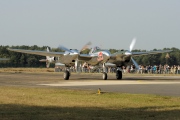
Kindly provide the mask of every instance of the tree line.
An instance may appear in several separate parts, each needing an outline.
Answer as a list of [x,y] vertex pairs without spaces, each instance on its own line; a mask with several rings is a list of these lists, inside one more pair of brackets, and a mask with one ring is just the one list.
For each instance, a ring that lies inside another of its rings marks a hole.
[[[28,54],[20,53],[9,51],[6,49],[9,48],[23,49],[30,50],[39,50],[46,51],[46,50],[48,46],[46,46],[40,47],[36,45],[32,46],[24,46],[26,45],[18,46],[2,46],[1,44],[0,49],[0,58],[10,58],[10,60],[8,61],[1,61],[0,66],[1,68],[8,67],[46,67],[46,63],[38,61],[47,57],[43,56]],[[174,65],[180,65],[180,51],[178,48],[174,48],[174,47],[172,48],[165,48],[162,50],[173,50],[173,51],[169,53],[165,53],[152,55],[148,55],[133,57],[139,65],[161,65],[159,64],[163,65],[167,64],[171,66]],[[51,51],[57,52],[61,52],[63,51],[57,48],[52,48]],[[119,50],[113,49],[109,49],[112,54],[118,51]],[[81,52],[83,54],[87,54],[89,53],[89,49],[88,49]],[[147,50],[133,50],[133,52],[141,52],[141,51],[145,52]],[[51,64],[51,67],[54,67],[54,64]],[[133,64],[131,61],[129,64]],[[154,49],[155,51],[158,49]]]

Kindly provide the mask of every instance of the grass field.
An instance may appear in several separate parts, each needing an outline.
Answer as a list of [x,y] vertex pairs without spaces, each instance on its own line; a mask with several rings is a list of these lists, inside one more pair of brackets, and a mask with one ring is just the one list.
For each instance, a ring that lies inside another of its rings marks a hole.
[[[73,120],[107,120],[111,119],[116,120],[169,120],[180,120],[180,97],[172,97],[152,95],[132,94],[113,93],[109,93],[97,94],[97,91],[91,91],[73,90],[53,88],[44,88],[24,87],[20,87],[0,86],[0,120]],[[15,73],[26,72],[54,72],[53,68],[48,69],[46,68],[1,68],[0,72],[11,72]],[[130,75],[136,75],[134,74],[127,74]]]
[[106,120],[113,119],[122,120],[126,119],[131,120],[141,120],[139,119],[146,120],[156,119],[169,120],[176,120],[180,119],[180,98],[175,97],[171,97],[150,95],[124,94],[116,93],[109,93],[97,94],[97,91],[89,91],[71,90],[52,88],[40,88],[10,87],[0,86],[0,119],[9,120],[9,119],[18,120],[40,120],[44,119],[49,120],[65,120],[69,119],[88,120]]

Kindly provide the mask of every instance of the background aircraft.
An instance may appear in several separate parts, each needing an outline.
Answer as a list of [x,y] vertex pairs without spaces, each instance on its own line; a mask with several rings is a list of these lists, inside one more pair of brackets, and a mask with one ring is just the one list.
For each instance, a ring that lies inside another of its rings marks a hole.
[[151,54],[155,54],[167,52],[171,52],[171,50],[152,51],[146,52],[132,52],[132,50],[135,44],[136,40],[137,39],[133,39],[132,43],[130,45],[130,49],[128,50],[120,50],[117,52],[113,54],[111,54],[109,50],[100,49],[99,47],[95,47],[88,53],[90,54],[80,54],[80,52],[79,51],[70,49],[70,50],[62,46],[58,47],[64,50],[66,52],[56,52],[40,51],[32,50],[14,49],[8,48],[8,50],[18,52],[32,54],[40,55],[45,56],[53,56],[57,58],[57,62],[59,62],[63,64],[65,64],[66,69],[64,73],[64,79],[67,80],[68,80],[70,76],[69,67],[76,65],[77,68],[79,64],[79,61],[83,61],[88,63],[90,65],[95,66],[99,66],[103,68],[103,79],[106,80],[107,78],[106,63],[112,64],[117,67],[116,74],[116,78],[118,79],[122,79],[122,72],[121,67],[125,65],[130,62],[131,59],[132,61],[138,70],[138,65],[132,57],[135,56],[146,55]]

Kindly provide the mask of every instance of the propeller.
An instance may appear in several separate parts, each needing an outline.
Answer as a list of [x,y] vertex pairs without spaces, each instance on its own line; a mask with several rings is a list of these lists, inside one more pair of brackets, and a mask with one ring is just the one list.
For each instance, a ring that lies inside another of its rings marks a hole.
[[131,42],[129,51],[127,51],[126,50],[125,55],[130,56],[131,56],[131,59],[137,70],[138,68],[139,70],[139,66],[137,62],[133,59],[132,55],[133,55],[132,51],[134,47],[136,42],[136,38],[133,38],[132,42]]
[[89,42],[88,43],[84,45],[80,51],[81,52],[89,48],[92,44],[93,43]]
[[[80,53],[85,50],[89,48],[92,44],[93,43],[89,42],[87,43],[83,46],[81,50],[79,50],[79,54]],[[75,66],[76,72],[80,72],[80,62],[77,58],[75,61]]]
[[139,66],[135,60],[131,57],[131,59],[137,70],[138,69],[139,71]]
[[[42,59],[38,61],[42,62],[46,62],[46,67],[49,68],[50,64],[54,62],[55,62],[55,57],[47,56],[46,55],[46,59]],[[49,52],[50,51],[48,47],[47,48],[47,52]]]
[[133,39],[130,45],[130,53],[134,47],[136,42],[136,38],[133,38]]

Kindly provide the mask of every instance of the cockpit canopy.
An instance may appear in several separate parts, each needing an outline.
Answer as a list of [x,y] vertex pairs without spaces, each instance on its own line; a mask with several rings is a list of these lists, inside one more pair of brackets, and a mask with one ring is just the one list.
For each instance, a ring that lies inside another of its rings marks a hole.
[[90,54],[94,53],[99,50],[101,50],[99,47],[95,46],[95,47],[90,49],[92,50],[88,53]]

